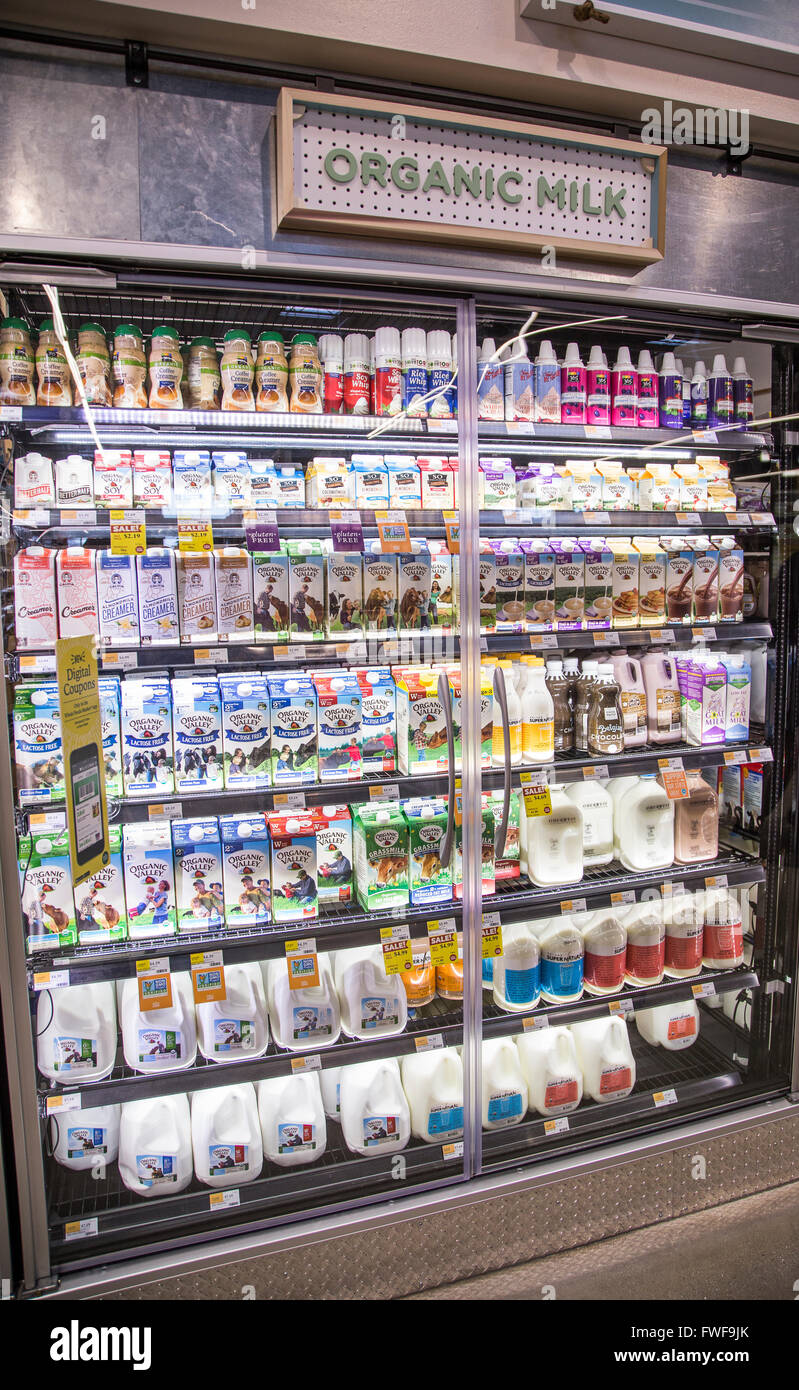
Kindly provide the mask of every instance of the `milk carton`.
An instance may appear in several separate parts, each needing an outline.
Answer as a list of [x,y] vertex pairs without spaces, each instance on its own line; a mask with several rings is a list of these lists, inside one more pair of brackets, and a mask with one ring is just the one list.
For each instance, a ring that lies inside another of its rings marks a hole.
[[690,625],[692,621],[693,605],[693,570],[694,554],[690,547],[680,538],[667,538],[664,543],[667,548],[666,573],[666,608],[667,622],[671,625]]
[[447,831],[448,811],[447,803],[440,799],[413,799],[404,802],[402,807],[409,829],[409,887],[411,904],[418,906],[434,906],[449,903],[453,898],[452,867],[441,865],[440,852]]
[[579,460],[566,460],[566,468],[571,476],[572,496],[572,510],[576,512],[601,510],[603,505],[603,478],[595,465],[591,461],[586,462]]
[[102,452],[95,450],[94,465],[94,494],[95,504],[98,508],[117,509],[131,508],[133,504],[132,457],[130,450],[116,450],[104,448]]
[[352,508],[355,504],[354,478],[344,458],[327,458],[313,457],[306,468],[306,503],[308,508]]
[[496,628],[496,555],[487,541],[481,541],[479,559],[479,595],[481,632],[493,633]]
[[[519,794],[512,790],[510,797],[508,819],[504,845],[495,860],[495,879],[520,877],[520,821],[521,811]],[[499,828],[502,812],[502,792],[496,791],[489,794],[488,803],[494,819],[495,831]]]
[[312,812],[297,811],[284,814],[273,813],[267,817],[271,850],[272,913],[275,925],[312,920],[318,916],[316,841],[316,830]]
[[32,453],[14,459],[14,485],[15,507],[24,510],[55,507],[56,503],[53,464],[49,458],[37,453]]
[[680,486],[679,505],[678,509],[686,511],[706,511],[708,507],[708,479],[697,462],[681,462],[674,465],[674,473],[679,479]]
[[144,824],[128,824],[123,827],[123,873],[128,916],[128,934],[131,939],[139,939],[151,936],[173,936],[176,930],[176,915],[174,889],[174,872],[170,823],[157,821]]
[[94,492],[91,460],[77,455],[70,455],[65,458],[57,461],[55,467],[55,505],[60,508],[73,509],[93,508],[94,504]]
[[99,630],[97,584],[95,565],[96,551],[83,547],[71,546],[57,552],[56,567],[59,635],[63,638],[97,634]]
[[638,506],[640,511],[677,511],[680,505],[680,481],[668,463],[649,462],[638,480]]
[[554,573],[554,595],[556,627],[558,631],[581,630],[584,626],[584,585],[585,575],[584,556],[576,541],[552,539],[550,543],[555,554]]
[[608,538],[607,543],[613,554],[612,587],[612,627],[617,628],[637,627],[639,619],[639,556],[627,538]]
[[603,629],[611,627],[612,602],[613,554],[604,540],[598,538],[589,540],[581,540],[581,548],[584,552],[585,576],[584,581],[585,627],[589,629]]
[[15,774],[18,801],[21,806],[41,806],[53,801],[63,801],[65,796],[64,771],[58,684],[54,682],[46,682],[38,685],[25,683],[15,686],[12,721],[13,727]]
[[289,636],[300,641],[325,639],[325,562],[320,550],[315,553],[311,552],[312,542],[289,542]]
[[327,580],[327,610],[326,627],[329,635],[341,635],[352,639],[361,638],[364,632],[363,591],[363,568],[361,553],[332,552],[326,556]]
[[708,653],[700,659],[689,654],[679,654],[676,661],[680,694],[681,718],[684,740],[693,746],[704,746],[724,744],[726,735],[727,673],[723,664]]
[[[495,833],[496,829],[493,808],[487,796],[483,795],[481,799],[481,892],[483,897],[493,895],[496,887],[495,874]],[[461,900],[463,896],[463,839],[462,820],[456,814],[455,823],[454,852],[454,868],[453,877],[455,898]]]
[[269,749],[270,745],[270,717],[269,688],[266,678],[256,673],[236,676],[222,675],[219,681],[222,705],[222,738],[225,787],[244,791],[264,789],[270,785]]
[[666,617],[666,586],[667,556],[665,550],[660,546],[656,537],[634,537],[633,544],[639,555],[639,622],[641,626],[662,626]]
[[360,686],[354,673],[343,672],[330,674],[317,673],[313,678],[317,699],[319,780],[331,782],[359,780],[362,775],[361,744],[361,718],[362,696]]
[[554,579],[555,553],[543,540],[522,539],[520,545],[524,560],[524,589],[525,627],[528,632],[548,632],[554,629]]
[[359,669],[356,673],[361,691],[361,750],[363,775],[393,773],[396,768],[396,698],[395,685],[388,667],[372,669]]
[[249,508],[252,504],[250,482],[250,469],[247,454],[241,451],[214,451],[212,455],[214,499],[217,507],[225,510]]
[[390,504],[388,472],[381,455],[353,455],[351,461],[355,484],[355,504],[358,509],[375,510],[388,509]]
[[743,621],[744,551],[736,546],[723,545],[719,550],[719,615],[721,623],[731,623]]
[[223,866],[223,880],[225,915],[225,925],[230,929],[247,928],[268,923],[271,917],[270,850],[265,816],[259,812],[239,815],[220,816],[219,821]]
[[601,461],[596,465],[602,479],[602,509],[611,511],[636,510],[637,490],[634,478],[624,468],[621,462]]
[[220,928],[224,920],[222,857],[218,823],[214,818],[172,821],[172,835],[175,871],[177,919],[178,931],[208,931]]
[[363,581],[365,629],[367,633],[386,633],[396,631],[397,623],[397,556],[392,554],[368,553],[363,556]]
[[22,913],[28,951],[69,947],[78,943],[67,831],[44,834],[24,835],[20,837],[18,852]]
[[510,458],[487,459],[480,464],[482,498],[481,505],[484,509],[505,511],[514,509],[517,505],[517,483],[515,471]]
[[415,459],[404,455],[385,455],[384,460],[388,476],[389,498],[389,509],[421,510],[421,474]]
[[103,647],[138,647],[140,643],[140,633],[136,557],[129,555],[114,555],[110,549],[97,552],[97,589],[98,595],[100,642]]
[[432,565],[430,553],[420,542],[413,542],[414,549],[412,553],[398,555],[398,627],[401,634],[430,629],[430,602],[432,579]]
[[81,945],[106,944],[127,939],[127,918],[122,861],[122,828],[118,825],[109,825],[108,832],[110,858],[108,863],[79,885],[74,885],[74,900],[78,940]]
[[306,505],[306,490],[305,475],[301,466],[281,463],[275,466],[267,476],[265,482],[265,501],[259,500],[257,504],[277,509],[304,509]]
[[715,624],[719,615],[719,586],[720,554],[704,537],[691,537],[690,541],[694,556],[693,579],[693,594],[694,622],[698,625]]
[[313,813],[316,830],[316,841],[319,907],[328,904],[350,902],[353,896],[353,853],[352,822],[348,806],[325,806],[315,808]]
[[454,476],[446,458],[436,458],[420,457],[416,460],[420,471],[421,505],[423,510],[451,510],[455,507]]
[[252,508],[272,508],[276,505],[274,500],[277,486],[274,461],[270,459],[250,459],[250,495]]
[[217,634],[219,643],[241,643],[254,641],[254,623],[252,566],[249,554],[246,550],[234,547],[225,547],[214,552],[216,596],[217,602]]
[[206,552],[179,552],[175,554],[180,639],[182,644],[190,645],[205,642],[213,643],[216,639],[216,600],[213,556]]
[[119,678],[113,677],[100,677],[98,683],[106,790],[108,797],[120,798],[123,793],[121,739],[121,690]]
[[175,789],[171,699],[169,682],[165,679],[152,680],[125,680],[121,688],[121,718],[123,783],[125,795],[172,795]]
[[210,513],[214,497],[211,467],[211,457],[208,451],[176,450],[173,459],[173,504],[179,516],[191,517],[204,513]]
[[142,646],[173,645],[179,642],[178,603],[175,552],[171,549],[151,547],[142,555],[135,557],[138,583],[140,638]]
[[312,681],[299,673],[296,677],[273,677],[268,680],[270,707],[270,752],[272,785],[276,787],[293,786],[318,781],[318,747],[316,694]]
[[401,673],[396,681],[398,770],[405,775],[420,775],[447,770],[448,758],[445,714],[437,693],[438,671],[427,668],[412,668]]
[[175,747],[175,785],[178,792],[196,792],[208,790],[221,790],[223,781],[222,718],[220,689],[216,677],[198,677],[176,679],[171,682],[174,743]]
[[504,541],[494,543],[496,558],[496,612],[495,627],[497,632],[519,632],[525,629],[525,557],[517,542]]
[[171,457],[168,451],[152,450],[140,450],[133,453],[133,503],[136,508],[171,510],[173,505],[172,466]]
[[405,907],[409,900],[409,835],[407,823],[398,804],[382,802],[371,805],[357,805],[353,827],[353,852],[357,897],[364,910],[386,910]]
[[259,642],[275,641],[285,641],[289,631],[289,559],[287,554],[253,554],[253,595],[255,640]]
[[433,630],[448,633],[455,631],[457,626],[457,611],[454,587],[453,558],[443,541],[432,540],[428,543],[431,559],[430,623]]

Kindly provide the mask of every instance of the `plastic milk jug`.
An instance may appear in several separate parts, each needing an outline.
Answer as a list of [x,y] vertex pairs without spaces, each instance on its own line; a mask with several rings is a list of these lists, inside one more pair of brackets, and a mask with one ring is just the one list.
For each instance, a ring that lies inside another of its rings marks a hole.
[[592,778],[583,782],[570,784],[565,789],[567,797],[581,811],[583,822],[583,836],[582,845],[584,868],[600,867],[609,864],[613,857],[613,805],[609,792],[600,780]]
[[327,1129],[318,1074],[314,1072],[303,1072],[286,1077],[273,1077],[257,1084],[258,1105],[264,1156],[274,1163],[284,1167],[309,1164],[324,1154],[327,1142]]
[[121,1108],[119,1144],[119,1171],[123,1182],[130,1190],[145,1197],[172,1196],[184,1190],[192,1180],[194,1173],[192,1150],[190,1109],[187,1095],[182,1093],[164,1097],[150,1098],[123,1104]]
[[581,999],[583,988],[584,949],[582,932],[569,915],[546,919],[536,924],[541,954],[541,987],[544,1000],[554,1003],[569,1003]]
[[107,981],[41,991],[37,1006],[37,1064],[42,1075],[63,1085],[81,1084],[108,1076],[113,1068],[117,1050],[117,1021],[113,984]]
[[552,813],[548,815],[526,817],[527,874],[536,885],[546,887],[574,884],[583,878],[583,818],[580,809],[571,801],[562,787],[554,786],[550,788]]
[[138,979],[126,979],[123,986],[121,1002],[121,1017],[123,1048],[126,1062],[134,1071],[146,1073],[180,1071],[193,1065],[196,1055],[196,1027],[191,978],[188,972],[176,972],[171,975],[172,1007],[151,1011],[142,1011],[140,1007]]
[[634,986],[646,986],[660,983],[663,977],[665,961],[665,923],[662,901],[654,900],[634,904],[622,919],[628,936],[625,969],[625,981]]
[[517,1049],[511,1038],[498,1038],[482,1042],[482,1129],[492,1130],[509,1127],[519,1123],[523,1119],[528,1107],[528,1088],[522,1070]]
[[91,1168],[100,1175],[106,1165],[113,1163],[117,1158],[119,1146],[120,1105],[114,1105],[66,1111],[59,1114],[53,1114],[50,1119],[50,1133],[55,1160],[63,1166],[75,1171]]
[[269,1031],[265,996],[260,968],[257,963],[228,964],[225,968],[226,997],[222,1000],[196,1004],[198,1043],[201,1054],[209,1060],[222,1063],[253,1059],[263,1055],[269,1043]]
[[636,1067],[624,1019],[617,1015],[611,1017],[585,1021],[570,1026],[574,1038],[578,1061],[582,1074],[585,1095],[600,1103],[622,1099],[629,1095],[635,1085]]
[[617,830],[620,862],[631,872],[641,872],[669,867],[674,863],[674,804],[653,774],[644,774],[639,779],[638,784],[625,793],[619,804]]
[[587,993],[599,996],[619,992],[624,984],[626,964],[627,932],[616,908],[611,906],[589,913],[583,929],[584,955],[584,986]]
[[523,1012],[537,1005],[540,997],[541,979],[540,946],[532,924],[522,922],[508,924],[503,931],[503,954],[494,960],[493,979],[493,1001],[506,1012]]
[[407,997],[399,974],[387,975],[383,967],[382,946],[358,947],[334,953],[334,978],[341,1006],[341,1023],[345,1033],[350,1037],[367,1040],[403,1032],[407,1021]]
[[692,999],[688,1001],[675,1002],[657,1007],[635,1010],[635,1021],[640,1035],[647,1042],[656,1046],[662,1046],[668,1050],[680,1050],[693,1044],[698,1037],[700,1024],[699,1010],[696,1001]]
[[334,1045],[340,1036],[341,1026],[340,1008],[329,957],[321,952],[318,956],[319,985],[290,990],[287,963],[285,959],[273,959],[265,964],[265,977],[269,1010],[274,1037],[279,1046],[295,1051]]
[[339,1067],[331,1067],[322,1069],[319,1075],[322,1098],[325,1114],[332,1119],[338,1120],[340,1113],[340,1081],[343,1068]]
[[401,1061],[401,1080],[410,1109],[412,1135],[428,1143],[442,1143],[461,1138],[463,1131],[463,1068],[460,1055],[455,1048],[445,1048],[403,1057]]
[[411,1128],[409,1105],[402,1087],[399,1067],[396,1057],[376,1060],[342,1068],[340,1096],[340,1118],[345,1142],[352,1153],[366,1156],[391,1154],[405,1148],[410,1138]]
[[566,1113],[576,1108],[582,1099],[583,1087],[582,1075],[578,1064],[574,1038],[567,1027],[555,1027],[522,1034],[515,1038],[522,1071],[528,1087],[529,1108],[546,1117]]
[[263,1163],[262,1139],[254,1087],[250,1082],[237,1085],[223,1086],[195,1092],[191,1100],[191,1127],[195,1174],[200,1182],[213,1188],[229,1187],[252,1181],[259,1176]]
[[700,896],[700,909],[704,918],[703,937],[703,964],[707,969],[716,970],[732,969],[744,964],[742,912],[739,902],[735,895],[723,889],[710,889]]

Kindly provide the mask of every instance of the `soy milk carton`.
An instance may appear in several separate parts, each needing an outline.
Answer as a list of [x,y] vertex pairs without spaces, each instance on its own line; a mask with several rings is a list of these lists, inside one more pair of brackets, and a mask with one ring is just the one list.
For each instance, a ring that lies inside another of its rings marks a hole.
[[63,801],[65,795],[63,758],[58,686],[56,682],[46,682],[41,684],[20,684],[15,687],[12,721],[17,794],[19,805],[37,807],[55,801]]
[[172,821],[172,835],[175,871],[177,919],[178,931],[204,931],[219,928],[224,924],[224,909],[222,859],[218,822],[215,818]]
[[228,509],[245,509],[251,507],[250,469],[247,454],[241,451],[216,451],[212,454],[214,498],[218,508]]
[[348,638],[357,639],[362,637],[364,632],[363,589],[363,568],[361,553],[332,552],[326,556],[327,580],[327,605],[326,628],[329,635],[341,635]]
[[414,552],[397,556],[398,574],[398,627],[401,634],[430,629],[430,604],[432,580],[432,563],[429,551],[418,542],[413,542]]
[[173,505],[172,465],[170,452],[156,450],[134,451],[133,460],[133,503],[136,508],[170,510]]
[[276,925],[315,919],[318,915],[316,840],[316,829],[312,812],[299,811],[285,814],[270,813],[268,822],[271,850],[272,914]]
[[210,451],[197,451],[179,450],[174,452],[173,463],[173,504],[179,516],[189,517],[211,512],[214,496],[213,489]]
[[296,786],[318,780],[318,748],[316,692],[312,683],[307,677],[299,675],[295,677],[273,677],[268,680],[270,707],[270,747],[271,779],[273,787]]
[[314,809],[313,813],[316,827],[316,843],[319,904],[323,907],[327,903],[351,902],[353,895],[353,851],[352,822],[348,806],[322,806]]
[[353,827],[353,851],[357,897],[364,910],[383,910],[405,907],[409,901],[409,836],[407,823],[398,804],[384,803],[357,805]]
[[96,551],[87,548],[70,546],[57,552],[56,567],[59,634],[62,638],[97,634],[99,630],[96,568]]
[[241,643],[254,641],[254,619],[252,569],[249,553],[244,549],[233,547],[225,547],[214,552],[216,598],[217,602],[217,635],[219,643]]
[[223,866],[223,884],[226,927],[232,930],[269,923],[271,917],[270,850],[265,816],[260,812],[240,815],[227,815],[219,818]]
[[132,457],[130,450],[105,449],[101,452],[95,450],[94,467],[94,494],[95,504],[98,508],[117,509],[131,508],[133,504]]
[[109,550],[100,550],[97,555],[97,587],[99,610],[100,643],[104,647],[139,647],[140,641],[138,590],[136,576],[136,557],[129,555],[115,555]]
[[78,943],[67,831],[63,830],[45,835],[24,835],[20,837],[18,851],[22,912],[28,952],[72,946]]
[[128,916],[128,933],[131,940],[153,936],[173,936],[176,930],[176,915],[174,889],[174,873],[170,824],[166,822],[151,822],[144,824],[131,824],[123,826],[123,873]]
[[394,632],[397,627],[397,556],[392,554],[372,553],[367,552],[363,558],[363,584],[365,629],[368,634]]
[[60,508],[73,509],[94,508],[94,493],[91,461],[78,455],[69,455],[64,459],[58,460],[55,465],[55,505]]
[[216,641],[216,600],[213,556],[204,552],[179,552],[175,555],[180,636],[181,643],[189,645]]
[[74,888],[74,900],[78,940],[81,945],[104,944],[125,940],[127,936],[127,910],[124,891],[124,880],[122,862],[122,828],[118,825],[110,825],[108,831],[110,862]]
[[222,717],[220,687],[215,677],[193,677],[185,679],[176,679],[171,682],[173,727],[175,754],[175,784],[177,792],[193,792],[221,789],[223,780]]
[[269,554],[255,553],[253,557],[253,595],[255,640],[259,642],[286,641],[289,631],[289,556],[283,553]]
[[222,705],[222,738],[225,788],[241,790],[262,790],[270,785],[269,749],[270,745],[270,715],[269,688],[266,678],[255,673],[238,676],[221,676],[219,681]]
[[151,547],[145,553],[136,557],[139,605],[140,639],[142,646],[172,645],[179,642],[178,603],[175,552],[168,548]]
[[40,650],[54,647],[58,635],[55,575],[56,551],[45,547],[31,546],[26,549],[18,551],[14,557],[14,598],[16,651],[21,652]]
[[409,887],[411,904],[418,906],[433,906],[449,903],[453,898],[452,868],[441,864],[440,851],[446,835],[448,816],[447,803],[441,799],[421,800],[404,801],[402,807],[409,829]]
[[325,563],[319,543],[305,542],[289,542],[289,636],[300,641],[323,640],[325,636]]
[[100,677],[98,682],[105,777],[107,796],[117,798],[123,795],[121,738],[121,688],[119,679],[115,677]]
[[121,718],[123,785],[125,795],[173,795],[175,790],[171,700],[169,681],[164,680],[127,680],[122,683]]
[[361,750],[363,775],[392,773],[396,768],[396,694],[394,681],[388,667],[370,669],[359,669],[356,673],[361,692]]
[[361,688],[354,673],[316,674],[313,679],[317,702],[319,780],[333,782],[359,780],[362,775],[361,742],[362,702]]

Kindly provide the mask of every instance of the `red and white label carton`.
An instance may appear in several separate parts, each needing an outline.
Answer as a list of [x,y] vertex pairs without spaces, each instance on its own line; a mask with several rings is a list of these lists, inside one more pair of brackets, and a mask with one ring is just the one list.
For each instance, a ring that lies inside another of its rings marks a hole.
[[47,547],[34,546],[18,551],[14,558],[14,593],[16,650],[21,652],[50,649],[54,647],[57,636],[57,618],[55,572],[56,551]]

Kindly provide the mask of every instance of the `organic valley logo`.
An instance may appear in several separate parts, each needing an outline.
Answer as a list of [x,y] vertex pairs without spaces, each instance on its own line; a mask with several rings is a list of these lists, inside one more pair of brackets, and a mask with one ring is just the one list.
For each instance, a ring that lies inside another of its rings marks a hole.
[[390,828],[376,831],[374,837],[376,844],[382,848],[388,848],[397,844],[399,839],[398,830]]

